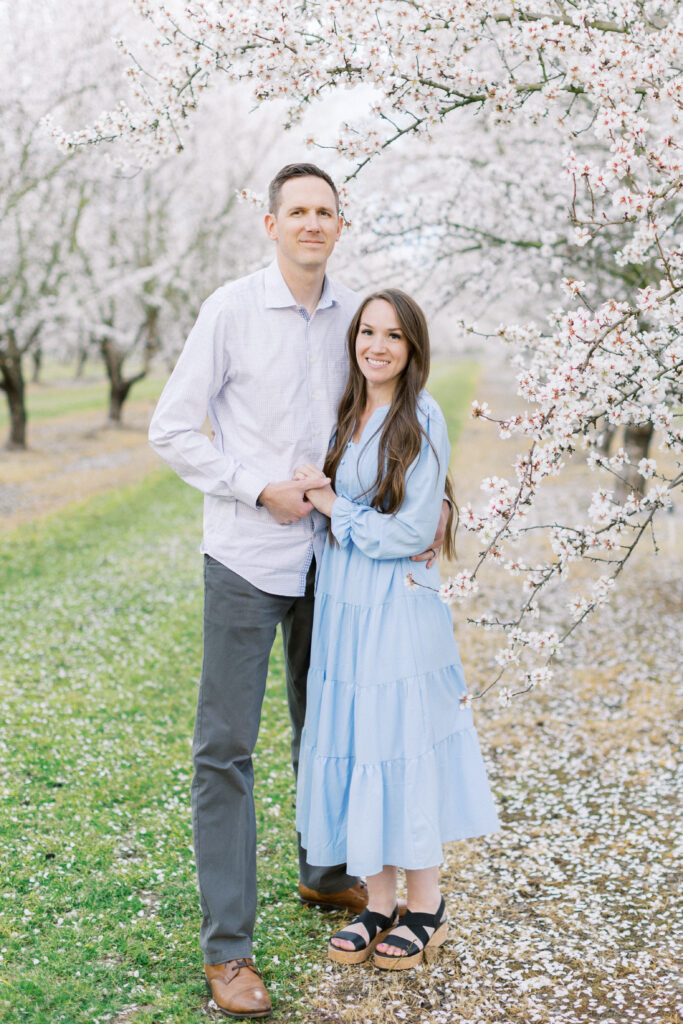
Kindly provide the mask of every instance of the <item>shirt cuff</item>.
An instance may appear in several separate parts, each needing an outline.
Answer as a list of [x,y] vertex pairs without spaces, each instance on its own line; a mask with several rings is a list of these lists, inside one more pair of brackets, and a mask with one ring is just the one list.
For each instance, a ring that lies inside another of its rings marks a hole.
[[356,504],[347,499],[338,496],[333,505],[330,519],[331,523],[331,531],[335,539],[340,547],[346,547],[350,541],[350,537],[352,522],[355,514]]
[[252,473],[240,467],[235,473],[232,484],[232,489],[235,499],[244,503],[253,508],[257,508],[257,498],[271,480]]

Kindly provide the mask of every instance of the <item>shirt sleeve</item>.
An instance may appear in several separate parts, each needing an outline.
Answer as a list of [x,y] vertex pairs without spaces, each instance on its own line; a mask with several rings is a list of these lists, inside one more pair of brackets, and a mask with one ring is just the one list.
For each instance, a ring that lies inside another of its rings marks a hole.
[[332,533],[342,548],[352,542],[366,555],[372,558],[385,559],[406,557],[423,552],[433,541],[440,517],[450,456],[450,448],[445,421],[437,406],[428,412],[422,423],[431,443],[424,437],[420,454],[406,473],[406,492],[402,507],[394,514],[383,513],[367,505],[342,497],[336,499],[332,508],[331,523]]
[[259,494],[269,482],[263,475],[250,470],[227,451],[221,453],[202,431],[210,404],[217,394],[229,384],[229,353],[230,315],[223,296],[215,292],[203,305],[178,361],[162,393],[150,423],[149,440],[153,449],[183,480],[206,494],[241,501],[255,508]]

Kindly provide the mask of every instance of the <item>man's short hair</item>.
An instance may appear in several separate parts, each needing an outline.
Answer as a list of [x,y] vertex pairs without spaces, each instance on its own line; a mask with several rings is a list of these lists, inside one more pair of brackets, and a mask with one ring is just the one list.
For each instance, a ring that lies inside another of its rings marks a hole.
[[293,178],[311,176],[320,178],[328,184],[334,193],[337,214],[339,214],[339,197],[337,189],[331,177],[322,169],[312,163],[296,163],[284,166],[275,176],[270,183],[268,192],[269,200],[269,210],[271,214],[276,214],[280,204],[280,193],[285,182]]

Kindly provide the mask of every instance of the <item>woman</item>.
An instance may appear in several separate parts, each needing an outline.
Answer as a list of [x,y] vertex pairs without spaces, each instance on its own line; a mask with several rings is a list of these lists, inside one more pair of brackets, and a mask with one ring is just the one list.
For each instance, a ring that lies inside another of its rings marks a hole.
[[[435,535],[444,493],[451,493],[447,477],[450,449],[443,413],[424,387],[429,373],[429,337],[424,315],[414,300],[392,288],[367,297],[348,330],[350,375],[339,407],[337,430],[323,470],[332,483],[306,493],[316,508],[330,518],[330,542],[325,548],[318,574],[306,717],[298,775],[297,824],[309,862],[323,866],[346,862],[350,873],[367,876],[369,907],[329,941],[329,957],[343,963],[361,963],[374,952],[374,963],[381,968],[402,969],[414,966],[446,940],[447,922],[437,879],[443,843],[497,830],[498,822],[469,708],[459,707],[465,684],[448,608],[438,599],[439,568],[409,561],[410,555],[425,549]],[[406,870],[408,910],[399,925],[396,895],[397,867]],[[320,469],[305,464],[296,476],[320,477]],[[444,549],[447,556],[453,555],[452,525],[449,521]],[[419,586],[405,586],[409,572]]]

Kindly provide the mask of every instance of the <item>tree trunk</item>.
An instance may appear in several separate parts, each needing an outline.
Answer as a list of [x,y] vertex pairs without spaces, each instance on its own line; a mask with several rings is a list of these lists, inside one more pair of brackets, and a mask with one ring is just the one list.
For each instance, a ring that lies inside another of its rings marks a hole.
[[33,364],[33,368],[31,380],[33,384],[38,384],[40,381],[40,377],[43,359],[43,352],[41,347],[37,346],[31,353],[31,357]]
[[26,439],[26,430],[27,418],[25,402],[24,382],[22,378],[16,385],[5,389],[9,405],[10,419],[10,432],[6,447],[10,449],[25,450],[27,446]]
[[108,418],[111,423],[120,424],[122,419],[122,411],[123,405],[130,389],[129,387],[122,384],[115,384],[110,381],[109,404]]
[[637,494],[644,494],[644,478],[638,473],[637,466],[640,459],[647,457],[654,430],[653,424],[649,422],[641,425],[629,425],[624,428],[623,446],[629,456],[630,463],[623,467],[622,475],[625,479],[617,481],[616,496],[621,503],[633,491]]
[[21,356],[13,334],[8,339],[9,343],[6,349],[0,350],[0,388],[5,391],[9,407],[10,423],[10,431],[6,447],[10,449],[26,449],[26,431],[27,417],[25,401],[25,384]]
[[81,379],[88,357],[88,351],[87,346],[83,346],[79,351],[77,359],[75,374],[74,375],[75,379]]
[[601,427],[597,449],[599,453],[605,456],[609,454],[610,447],[614,436],[616,432],[616,427],[609,424],[605,417],[600,424]]
[[110,422],[117,425],[121,423],[123,405],[133,385],[146,375],[146,369],[131,377],[123,378],[123,365],[125,357],[125,353],[121,351],[111,339],[105,339],[100,345],[109,381],[109,407],[108,418]]

